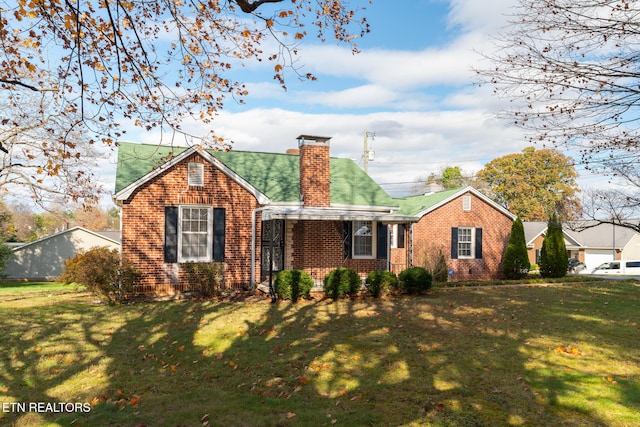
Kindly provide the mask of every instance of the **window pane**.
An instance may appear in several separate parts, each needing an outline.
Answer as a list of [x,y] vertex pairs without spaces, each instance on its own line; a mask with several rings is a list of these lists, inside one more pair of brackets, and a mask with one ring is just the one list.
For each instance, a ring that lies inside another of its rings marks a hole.
[[354,221],[353,227],[354,231],[353,246],[353,252],[354,256],[373,256],[373,225],[372,221]]
[[209,208],[182,208],[181,237],[181,255],[184,260],[204,260],[208,257],[209,251],[209,244],[210,240],[209,235],[211,217]]
[[472,257],[472,228],[458,228],[458,255],[461,257],[468,257],[466,258]]

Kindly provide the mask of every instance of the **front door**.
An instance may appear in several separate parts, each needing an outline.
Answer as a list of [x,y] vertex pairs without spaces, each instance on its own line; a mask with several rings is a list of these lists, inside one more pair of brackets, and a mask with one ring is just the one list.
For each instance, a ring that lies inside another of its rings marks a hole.
[[261,253],[261,283],[269,278],[271,272],[274,276],[280,271],[284,269],[284,235],[285,231],[284,220],[268,220],[262,222]]

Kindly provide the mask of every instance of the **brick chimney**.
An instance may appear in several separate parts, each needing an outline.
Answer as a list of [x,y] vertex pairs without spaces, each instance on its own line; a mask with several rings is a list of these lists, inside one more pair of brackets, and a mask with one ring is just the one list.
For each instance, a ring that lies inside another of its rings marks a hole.
[[301,135],[297,137],[299,149],[300,181],[300,192],[304,207],[330,207],[330,201],[330,137],[326,137],[306,135]]

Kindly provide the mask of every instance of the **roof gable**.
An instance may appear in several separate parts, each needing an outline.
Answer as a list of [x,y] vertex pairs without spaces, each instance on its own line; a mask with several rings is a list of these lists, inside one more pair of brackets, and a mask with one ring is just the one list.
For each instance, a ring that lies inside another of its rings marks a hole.
[[[272,203],[296,203],[300,201],[299,162],[299,155],[258,152],[236,151],[223,151],[210,149],[199,152],[213,164],[215,159],[221,163],[217,166],[224,169],[227,174],[251,187],[256,192],[264,196]],[[119,143],[115,193],[128,195],[138,186],[167,169],[195,149],[154,145],[126,143]],[[330,161],[331,175],[331,203],[337,205],[352,205],[374,207],[386,207],[395,206],[393,199],[374,181],[351,160],[331,157]]]
[[28,242],[12,248],[13,252],[21,251],[32,246],[36,246],[46,241],[58,238],[62,236],[71,235],[78,233],[90,235],[105,241],[105,245],[107,244],[120,245],[120,241],[109,236],[102,232],[93,231],[80,226],[76,226],[71,228],[56,232],[31,242]]
[[400,214],[421,217],[438,208],[467,193],[471,193],[505,215],[513,220],[517,217],[505,208],[492,200],[472,187],[462,187],[458,188],[427,194],[404,197],[405,198],[394,199],[400,206],[401,209],[396,213]]

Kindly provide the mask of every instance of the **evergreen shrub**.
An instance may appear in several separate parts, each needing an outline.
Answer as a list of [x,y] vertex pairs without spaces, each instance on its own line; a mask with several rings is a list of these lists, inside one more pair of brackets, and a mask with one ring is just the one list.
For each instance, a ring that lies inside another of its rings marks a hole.
[[304,270],[281,270],[276,276],[274,282],[274,290],[280,299],[287,300],[289,299],[296,303],[301,298],[307,298],[310,296],[310,292],[314,284],[313,279]]
[[402,271],[398,276],[400,288],[403,292],[410,294],[419,294],[425,292],[431,288],[432,282],[432,275],[424,267],[411,267]]
[[531,267],[527,250],[523,224],[519,217],[513,223],[507,247],[503,256],[502,269],[503,276],[507,279],[521,279],[526,277]]
[[563,277],[567,274],[568,264],[568,259],[562,226],[555,213],[549,219],[547,230],[540,253],[539,263],[540,273],[542,277],[549,278],[556,278]]
[[398,277],[392,272],[384,270],[377,270],[369,273],[366,279],[365,286],[367,293],[375,298],[389,294],[394,289],[398,289]]
[[350,296],[352,297],[358,294],[362,285],[362,282],[355,270],[349,268],[341,267],[332,271],[325,277],[323,282],[324,284],[323,289],[327,297],[329,297],[335,300],[345,296]]

